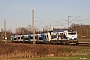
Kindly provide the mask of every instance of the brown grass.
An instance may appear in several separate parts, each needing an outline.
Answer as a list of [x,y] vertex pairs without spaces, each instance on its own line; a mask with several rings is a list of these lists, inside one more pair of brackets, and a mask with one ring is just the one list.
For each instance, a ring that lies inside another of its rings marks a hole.
[[30,44],[16,43],[0,43],[0,58],[24,58],[39,57],[54,56],[70,56],[81,55],[85,55],[90,54],[90,50],[89,52],[90,48],[90,47],[81,46],[77,46],[73,45],[74,46],[70,45],[66,46],[68,45],[52,45],[40,44],[36,44],[32,45],[34,44]]

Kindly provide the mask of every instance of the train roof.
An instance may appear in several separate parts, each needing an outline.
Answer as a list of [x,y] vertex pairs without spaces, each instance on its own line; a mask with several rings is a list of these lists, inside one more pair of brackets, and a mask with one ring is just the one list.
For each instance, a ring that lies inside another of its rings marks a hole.
[[55,30],[52,32],[64,32],[66,30]]

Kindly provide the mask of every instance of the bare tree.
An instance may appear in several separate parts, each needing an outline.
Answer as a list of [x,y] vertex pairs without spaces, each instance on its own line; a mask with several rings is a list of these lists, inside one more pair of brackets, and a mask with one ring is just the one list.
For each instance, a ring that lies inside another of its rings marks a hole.
[[43,29],[43,31],[49,31],[49,27],[47,26],[46,25]]
[[69,27],[72,29],[77,30],[78,34],[79,39],[81,37],[83,37],[90,38],[90,25],[78,24],[74,24],[74,23]]
[[28,34],[30,32],[26,29],[28,28],[22,27],[18,27],[20,28],[16,28],[16,34]]

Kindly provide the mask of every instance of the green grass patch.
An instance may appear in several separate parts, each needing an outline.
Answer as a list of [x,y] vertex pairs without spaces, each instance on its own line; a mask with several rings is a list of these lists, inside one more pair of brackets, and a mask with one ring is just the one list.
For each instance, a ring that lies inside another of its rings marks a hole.
[[[63,57],[43,57],[31,58],[19,58],[7,59],[2,59],[5,60],[90,60],[90,55],[85,55],[87,56],[84,55],[80,55],[82,56],[75,56]],[[1,58],[0,60],[2,60]]]
[[76,56],[64,57],[46,57],[36,58],[32,58],[32,60],[90,60],[90,55],[84,56],[86,55],[82,56],[84,55],[80,56]]

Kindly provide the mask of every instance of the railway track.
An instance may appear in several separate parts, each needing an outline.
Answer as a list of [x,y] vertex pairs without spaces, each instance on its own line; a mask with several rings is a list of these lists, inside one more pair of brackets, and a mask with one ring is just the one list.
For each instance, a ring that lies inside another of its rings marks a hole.
[[[79,42],[79,44],[70,43],[68,46],[87,46],[90,47],[90,42]],[[10,43],[10,44],[31,44],[31,43],[15,42],[15,43],[12,43],[11,41],[7,41],[7,43]],[[54,43],[53,44],[43,44],[43,43],[40,43],[40,45],[42,44],[42,45],[62,45],[62,44],[54,44]],[[2,41],[1,43],[5,43],[5,41]],[[38,45],[39,45],[39,44]],[[64,44],[63,44],[64,45]],[[65,46],[66,46],[66,45]]]
[[[64,46],[81,46],[82,48],[82,46],[86,47],[90,47],[90,42],[79,42],[79,44],[74,44],[72,43],[68,45],[63,45],[65,44],[61,45],[63,44],[46,44],[40,43],[42,44],[36,44],[39,45],[51,45]],[[5,44],[11,44],[15,45],[13,44],[18,45],[32,45],[34,44],[26,43],[18,43],[20,42],[16,43],[9,42]],[[3,43],[4,43],[4,42],[3,41]]]

